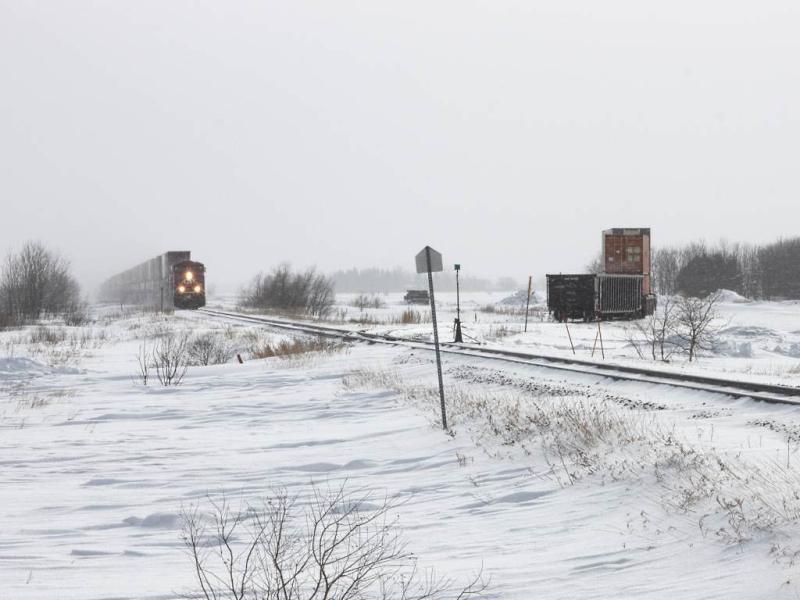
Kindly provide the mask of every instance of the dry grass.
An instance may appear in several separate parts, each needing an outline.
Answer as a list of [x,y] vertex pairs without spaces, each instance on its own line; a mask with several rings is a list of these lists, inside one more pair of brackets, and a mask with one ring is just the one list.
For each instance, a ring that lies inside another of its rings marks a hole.
[[490,340],[497,340],[522,333],[522,328],[518,326],[512,326],[504,324],[498,325],[490,325],[489,329],[485,336],[485,339]]
[[46,391],[36,391],[31,389],[30,382],[24,381],[5,388],[0,391],[4,392],[15,404],[14,412],[18,413],[42,408],[61,400],[75,396],[75,390],[67,389],[62,389]]
[[[454,425],[451,435],[461,430],[471,436],[479,448],[498,458],[511,457],[517,460],[543,460],[547,467],[546,474],[562,486],[572,485],[582,480],[603,484],[609,481],[647,481],[660,491],[662,504],[669,512],[697,513],[699,526],[704,536],[730,544],[743,544],[756,539],[773,540],[771,554],[778,560],[794,563],[800,555],[800,470],[789,461],[791,445],[787,445],[786,457],[782,459],[745,460],[740,453],[728,453],[690,443],[682,439],[653,413],[625,410],[608,401],[583,398],[552,398],[545,395],[488,392],[477,387],[450,386],[446,390],[449,421]],[[389,370],[359,370],[343,378],[346,389],[368,388],[393,390],[406,402],[421,408],[429,415],[432,425],[440,426],[438,388],[405,380],[398,372]]]
[[38,326],[29,333],[28,340],[28,344],[49,344],[54,345],[65,341],[67,336],[66,332],[63,328],[57,327]]
[[288,340],[282,340],[276,343],[272,343],[268,341],[264,341],[250,348],[250,354],[251,358],[260,359],[276,357],[288,357],[312,353],[318,353],[331,354],[342,351],[347,345],[339,342],[333,342],[320,337],[318,338],[295,338]]
[[432,321],[431,316],[429,312],[425,312],[417,311],[411,308],[406,308],[399,317],[393,317],[391,324],[401,324],[405,325],[427,323]]
[[328,322],[341,324],[348,323],[363,325],[408,325],[428,323],[432,322],[430,311],[418,311],[411,308],[406,308],[402,313],[379,316],[363,311],[354,316],[349,316],[347,309],[339,309],[331,313],[330,318],[326,319]]
[[7,356],[24,356],[40,360],[51,366],[76,365],[93,350],[100,348],[108,342],[108,334],[104,328],[82,327],[69,327],[46,325],[40,325],[35,327],[24,329],[18,333],[5,336],[0,345]]

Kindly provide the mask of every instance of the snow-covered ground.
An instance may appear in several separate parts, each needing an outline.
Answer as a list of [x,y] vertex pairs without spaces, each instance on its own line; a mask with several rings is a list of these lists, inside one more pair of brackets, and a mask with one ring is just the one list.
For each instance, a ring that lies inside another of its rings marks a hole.
[[[601,325],[605,358],[601,359],[600,344],[596,341],[598,324],[571,323],[567,326],[576,351],[573,355],[565,325],[549,320],[546,309],[546,297],[537,291],[532,300],[527,332],[524,332],[524,305],[512,300],[513,292],[472,292],[461,294],[462,323],[465,341],[500,347],[507,347],[539,354],[565,356],[661,369],[796,386],[800,386],[800,301],[770,302],[748,301],[732,292],[724,292],[718,305],[720,336],[713,351],[702,352],[697,361],[689,364],[685,356],[675,353],[669,363],[641,359],[629,341],[634,325],[628,321],[606,322]],[[377,294],[384,304],[382,308],[366,308],[362,310],[352,305],[358,294],[338,294],[334,314],[343,324],[354,328],[410,336],[431,337],[430,321],[414,325],[404,325],[396,322],[407,307],[402,294]],[[453,324],[456,314],[456,294],[437,292],[436,297],[441,340],[453,340]],[[213,305],[234,308],[235,297],[229,296],[212,300]],[[411,305],[428,320],[431,311],[425,306]],[[645,344],[639,346],[647,358],[647,349]]]
[[[192,566],[180,543],[181,510],[212,497],[257,502],[278,484],[303,494],[313,482],[366,488],[404,500],[397,509],[398,525],[422,564],[464,581],[481,568],[492,580],[486,598],[796,598],[800,592],[795,553],[800,550],[800,468],[800,408],[775,406],[644,384],[612,382],[596,376],[570,375],[519,365],[502,367],[490,360],[445,356],[445,376],[453,436],[439,429],[433,360],[428,352],[369,346],[291,358],[250,359],[243,346],[244,361],[190,368],[180,387],[143,386],[137,375],[137,352],[173,331],[211,330],[239,345],[264,341],[257,327],[210,323],[195,313],[173,315],[109,315],[88,327],[0,333],[0,573],[3,598],[173,598],[194,587]],[[792,304],[741,306],[737,319],[775,331],[785,346],[793,340]],[[564,352],[556,324],[534,322],[528,331],[499,341]],[[468,331],[484,334],[505,316],[469,310],[478,316]],[[771,342],[756,336],[752,361],[765,360]],[[575,325],[573,336],[586,341],[594,330]],[[501,299],[498,295],[471,299],[475,307]],[[700,365],[717,364],[725,358],[708,357]]]

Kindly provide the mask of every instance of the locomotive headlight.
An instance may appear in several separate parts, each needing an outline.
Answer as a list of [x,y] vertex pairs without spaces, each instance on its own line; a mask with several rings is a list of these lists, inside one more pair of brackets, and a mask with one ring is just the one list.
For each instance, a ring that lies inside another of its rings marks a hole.
[[195,285],[194,288],[193,287],[195,293],[199,293],[201,290],[201,286],[199,285]]
[[182,285],[181,284],[178,288],[179,293],[184,293],[186,290],[186,288]]
[[185,275],[185,279],[188,281],[192,281],[193,279],[193,274],[191,271],[187,271]]

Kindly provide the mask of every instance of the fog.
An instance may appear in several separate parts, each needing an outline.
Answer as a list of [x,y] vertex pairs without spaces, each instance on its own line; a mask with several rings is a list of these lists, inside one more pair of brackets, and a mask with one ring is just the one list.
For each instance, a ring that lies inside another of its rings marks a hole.
[[415,253],[428,243],[473,276],[517,276],[582,269],[599,249],[600,230],[611,227],[652,227],[654,245],[675,244],[699,237],[759,242],[797,233],[800,82],[796,62],[800,52],[800,5],[790,1],[564,1],[240,2],[196,1],[32,2],[0,0],[0,254],[34,238],[66,253],[85,286],[167,250],[189,249],[209,267],[209,281],[230,288],[282,260],[327,271],[354,266],[412,266]]

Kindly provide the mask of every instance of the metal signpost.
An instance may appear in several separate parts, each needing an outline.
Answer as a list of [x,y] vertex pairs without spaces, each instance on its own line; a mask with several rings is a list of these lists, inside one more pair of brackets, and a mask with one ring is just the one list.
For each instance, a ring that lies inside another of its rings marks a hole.
[[459,273],[461,266],[460,264],[455,264],[454,267],[456,274],[457,302],[457,317],[455,323],[455,336],[454,343],[462,343],[463,341],[460,317],[460,296],[459,277]]
[[438,379],[440,396],[443,429],[447,431],[447,424],[442,372],[438,332],[435,304],[432,272],[439,272],[443,270],[442,254],[427,246],[415,256],[416,268],[417,273],[427,273],[428,277],[430,302],[431,309]]

